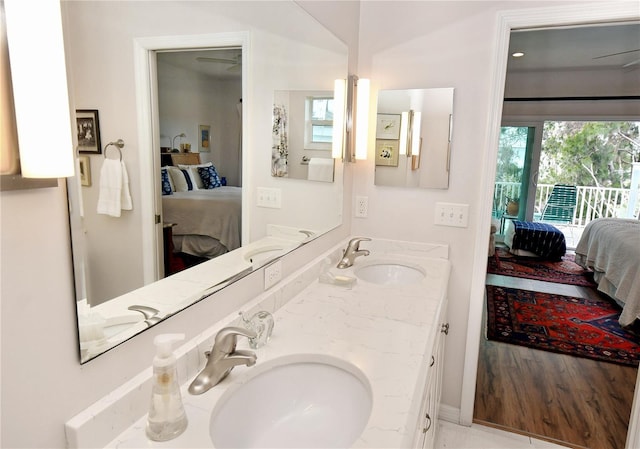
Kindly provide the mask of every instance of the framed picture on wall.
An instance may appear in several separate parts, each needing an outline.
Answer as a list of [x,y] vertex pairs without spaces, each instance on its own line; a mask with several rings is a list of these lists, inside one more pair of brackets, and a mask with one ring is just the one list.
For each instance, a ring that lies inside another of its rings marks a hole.
[[76,121],[77,131],[78,151],[81,153],[100,154],[102,153],[100,137],[100,132],[98,110],[86,110],[76,110]]
[[83,186],[91,186],[91,174],[89,156],[79,156],[79,174],[82,187]]
[[376,139],[400,139],[401,114],[377,114]]
[[390,140],[376,139],[376,147],[375,162],[377,166],[392,166],[397,167],[399,158],[399,140]]
[[211,152],[211,142],[210,125],[199,125],[199,133],[198,131],[199,141],[198,148],[199,152]]

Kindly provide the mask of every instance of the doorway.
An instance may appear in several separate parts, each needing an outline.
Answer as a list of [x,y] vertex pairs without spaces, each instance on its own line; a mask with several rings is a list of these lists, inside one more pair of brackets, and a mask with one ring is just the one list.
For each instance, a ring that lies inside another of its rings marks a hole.
[[[242,118],[238,100],[242,97],[242,48],[236,47],[166,50],[154,52],[157,70],[156,83],[158,118],[153,121],[159,125],[156,134],[160,142],[160,170],[155,170],[157,189],[161,198],[156,215],[161,217],[163,228],[160,245],[165,258],[158,259],[159,272],[167,276],[212,259],[235,249],[242,244],[239,215],[241,205],[236,199],[242,188],[241,174],[242,162]],[[222,189],[209,189],[204,186],[199,171],[204,166],[212,167]],[[233,195],[233,203],[222,203],[220,190],[233,188],[223,194]],[[170,188],[162,189],[161,173],[166,177]],[[186,169],[189,177],[183,176]],[[200,223],[209,223],[206,227]],[[198,206],[194,207],[197,198]]]
[[[159,51],[177,51],[198,48],[221,48],[234,47],[242,49],[242,98],[247,99],[247,51],[249,39],[247,32],[189,36],[139,38],[134,40],[134,62],[139,124],[139,139],[138,144],[140,148],[159,149],[165,145],[160,137],[160,131],[156,86],[157,68],[155,53]],[[160,173],[160,151],[141,152],[140,167],[141,196],[140,205],[143,217],[147,217],[142,226],[143,266],[144,284],[151,283],[162,277],[161,266],[157,261],[163,254],[163,229],[162,220],[157,215],[161,208],[161,195],[157,187],[158,182],[156,173]],[[243,188],[242,195],[242,240],[247,241],[248,225],[248,192]],[[241,112],[243,122],[246,121],[246,107]]]
[[[542,27],[591,22],[597,21],[601,22],[627,20],[639,20],[638,9],[630,4],[609,4],[587,9],[581,7],[553,8],[537,9],[535,15],[527,11],[509,11],[498,14],[499,32],[498,45],[496,46],[498,66],[493,78],[493,115],[490,119],[495,123],[500,123],[503,110],[499,106],[503,101],[504,70],[508,56],[506,51],[510,31],[518,27]],[[472,424],[477,374],[477,366],[479,346],[482,330],[482,315],[486,273],[485,269],[487,261],[486,246],[478,243],[473,266],[478,267],[473,275],[466,350],[466,359],[463,383],[460,420],[461,424],[468,425]],[[481,205],[481,216],[490,217],[493,209],[493,196],[494,172],[491,168],[484,173],[483,181],[484,200]],[[496,161],[499,136],[499,127],[489,129],[487,152],[488,160]],[[476,242],[485,242],[489,225],[477,227]],[[640,439],[640,429],[632,425],[629,430],[629,442],[633,444]],[[637,418],[637,406],[631,418],[632,424]],[[639,394],[636,390],[636,402]]]

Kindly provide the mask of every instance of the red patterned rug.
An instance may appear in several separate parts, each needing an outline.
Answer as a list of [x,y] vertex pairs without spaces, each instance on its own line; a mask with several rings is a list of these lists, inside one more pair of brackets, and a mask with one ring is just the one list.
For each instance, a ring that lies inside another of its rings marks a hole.
[[622,329],[618,322],[620,308],[614,303],[606,298],[588,299],[487,285],[487,339],[520,345],[533,348],[632,366],[637,366],[640,360],[640,325],[637,320],[634,327]]
[[513,255],[503,248],[496,248],[496,253],[498,257],[490,257],[488,261],[487,273],[523,278],[539,280],[557,283],[584,286],[595,286],[591,272],[582,268],[576,263],[574,254],[566,254],[561,261],[552,262],[529,257],[522,257]]

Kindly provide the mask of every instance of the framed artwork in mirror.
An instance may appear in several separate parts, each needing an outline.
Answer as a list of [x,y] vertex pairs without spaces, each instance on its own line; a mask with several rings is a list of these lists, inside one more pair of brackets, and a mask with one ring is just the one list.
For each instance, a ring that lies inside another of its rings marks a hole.
[[198,131],[199,141],[198,148],[199,152],[210,152],[211,148],[210,139],[211,138],[210,133],[210,125],[199,125],[199,133]]
[[394,140],[376,139],[376,147],[375,162],[376,166],[390,166],[397,167],[399,158],[399,140]]
[[399,114],[381,114],[377,114],[376,139],[399,139],[400,135],[401,115]]
[[101,154],[102,150],[101,149],[100,132],[98,110],[86,110],[76,110],[76,117],[77,135],[78,149],[79,153]]
[[83,186],[91,186],[91,179],[90,162],[88,156],[79,156],[79,174],[82,187]]

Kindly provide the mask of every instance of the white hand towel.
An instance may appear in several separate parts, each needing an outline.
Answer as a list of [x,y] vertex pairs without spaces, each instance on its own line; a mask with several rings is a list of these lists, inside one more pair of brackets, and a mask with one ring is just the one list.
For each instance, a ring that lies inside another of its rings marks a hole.
[[106,158],[103,163],[100,174],[100,186],[99,197],[97,207],[97,213],[108,215],[114,217],[120,217],[123,209],[128,210],[132,209],[131,199],[129,191],[128,176],[123,162],[119,160]]
[[132,210],[132,201],[129,188],[129,179],[128,175],[124,161],[121,161],[122,171],[122,177],[123,183],[122,181],[121,202],[121,210]]
[[329,182],[333,182],[334,172],[334,160],[331,158],[311,158],[309,163],[308,172],[308,180],[317,181]]

